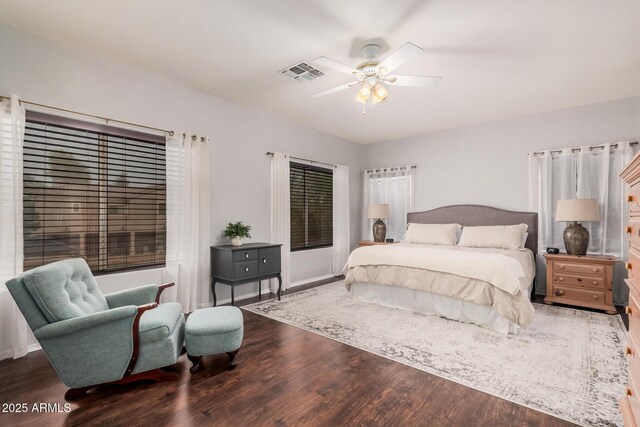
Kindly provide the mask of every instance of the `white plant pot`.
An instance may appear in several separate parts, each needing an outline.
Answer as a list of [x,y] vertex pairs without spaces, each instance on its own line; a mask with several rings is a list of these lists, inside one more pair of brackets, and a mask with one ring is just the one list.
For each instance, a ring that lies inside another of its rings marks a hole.
[[242,238],[237,236],[232,238],[231,239],[231,245],[234,246],[241,246],[242,244]]

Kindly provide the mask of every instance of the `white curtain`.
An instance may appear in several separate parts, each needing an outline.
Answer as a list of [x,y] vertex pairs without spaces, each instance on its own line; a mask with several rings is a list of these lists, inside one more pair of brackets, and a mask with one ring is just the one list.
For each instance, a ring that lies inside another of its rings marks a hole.
[[366,218],[369,204],[378,204],[385,203],[390,205],[390,218],[385,221],[387,228],[386,237],[395,239],[397,241],[402,239],[406,230],[407,213],[414,211],[414,195],[415,169],[411,166],[393,168],[386,168],[364,171],[363,206],[363,225],[362,236],[364,240],[373,240],[372,229],[374,220]]
[[210,239],[210,191],[209,180],[210,172],[209,138],[199,135],[177,134],[167,137],[166,156],[167,184],[167,202],[166,206],[167,224],[167,242],[166,251],[168,279],[176,282],[175,287],[169,288],[168,299],[173,299],[181,304],[184,312],[188,312],[211,305],[209,281],[210,265],[209,255]]
[[21,357],[27,354],[28,348],[29,329],[26,322],[5,285],[6,281],[20,274],[23,270],[23,228],[22,224],[23,206],[23,161],[22,157],[25,120],[25,112],[17,96],[13,95],[10,100],[0,98],[0,243],[0,359]]
[[349,171],[348,166],[338,165],[334,168],[333,179],[333,266],[332,270],[334,275],[341,275],[350,252],[350,216],[349,177]]
[[[602,148],[592,148],[585,146],[575,149],[564,149],[559,153],[547,151],[540,155],[529,154],[530,180],[530,209],[539,212],[539,249],[542,254],[548,247],[557,247],[564,251],[563,232],[566,222],[554,222],[557,201],[563,199],[582,198],[597,199],[601,213],[601,221],[584,223],[590,234],[588,253],[614,255],[624,261],[627,257],[627,246],[623,226],[626,222],[625,185],[618,175],[634,155],[634,150],[627,141],[614,144],[604,144]],[[619,261],[614,268],[614,304],[624,304],[627,300],[627,288],[622,281],[625,273],[622,267],[623,263]],[[546,278],[544,274],[544,263],[542,257],[538,257],[539,264],[536,291],[543,294],[546,287]]]
[[[270,239],[272,243],[278,243],[282,244],[281,252],[282,286],[283,291],[287,289],[290,282],[290,183],[289,179],[290,159],[288,154],[275,152],[271,160],[271,216]],[[278,281],[275,279],[270,279],[270,285],[271,291],[275,293],[278,289]]]

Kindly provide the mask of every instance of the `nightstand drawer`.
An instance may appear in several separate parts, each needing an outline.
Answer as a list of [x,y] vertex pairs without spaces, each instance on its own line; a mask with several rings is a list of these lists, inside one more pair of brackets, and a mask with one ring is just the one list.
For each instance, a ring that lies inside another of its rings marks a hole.
[[554,273],[573,273],[593,275],[605,276],[605,267],[602,265],[591,264],[585,263],[574,263],[570,262],[554,261]]
[[594,290],[592,291],[569,287],[557,286],[554,283],[553,288],[553,296],[557,302],[568,304],[579,303],[602,305],[606,303],[604,291]]
[[241,262],[234,263],[234,279],[240,279],[255,276],[258,274],[258,264],[256,260],[251,261]]
[[245,250],[235,251],[233,253],[233,262],[246,261],[253,260],[257,259],[258,255],[258,250],[256,249],[247,249],[249,250]]
[[590,289],[598,289],[605,290],[605,278],[596,276],[584,276],[555,273],[553,276],[553,280],[554,286],[558,285],[565,286],[573,286],[581,288]]

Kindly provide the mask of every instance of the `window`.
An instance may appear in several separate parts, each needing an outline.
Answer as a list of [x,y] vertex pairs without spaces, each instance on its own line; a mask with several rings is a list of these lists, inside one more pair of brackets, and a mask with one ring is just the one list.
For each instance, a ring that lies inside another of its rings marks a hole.
[[392,238],[397,241],[403,238],[407,225],[407,213],[412,212],[414,208],[414,168],[410,166],[387,168],[364,171],[364,204],[363,239],[372,240],[372,227],[375,220],[366,217],[369,204],[389,204],[390,218],[382,220],[386,223],[387,229],[386,238]]
[[331,247],[333,243],[333,171],[313,166],[291,162],[290,166],[291,222],[291,250],[295,251],[325,247]]
[[161,265],[165,265],[166,219],[165,212],[157,207],[166,204],[165,142],[163,137],[31,112],[27,112],[24,146],[24,214],[24,234],[25,270],[68,257],[84,257],[94,273],[100,273]]

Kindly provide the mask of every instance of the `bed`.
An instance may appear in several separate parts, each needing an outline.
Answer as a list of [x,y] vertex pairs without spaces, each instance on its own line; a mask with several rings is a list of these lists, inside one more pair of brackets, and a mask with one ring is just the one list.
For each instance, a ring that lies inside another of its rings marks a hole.
[[516,249],[506,249],[427,245],[404,243],[363,247],[353,251],[345,268],[345,283],[349,295],[356,300],[433,315],[474,324],[506,334],[517,334],[520,328],[526,328],[533,318],[534,312],[530,301],[535,277],[535,255],[537,251],[537,213],[510,211],[482,205],[453,205],[407,215],[408,224],[446,224],[457,223],[464,227],[485,226],[513,226],[526,223],[527,233],[523,248]]

